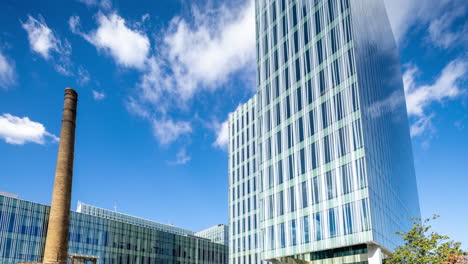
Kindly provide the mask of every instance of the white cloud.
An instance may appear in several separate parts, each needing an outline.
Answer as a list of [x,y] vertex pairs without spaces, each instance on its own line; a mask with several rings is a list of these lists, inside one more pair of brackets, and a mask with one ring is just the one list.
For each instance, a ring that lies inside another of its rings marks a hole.
[[[233,74],[242,71],[246,73],[246,80],[251,82],[251,76],[255,76],[255,22],[254,1],[248,0],[244,4],[230,8],[223,6],[217,9],[208,7],[200,9],[192,7],[192,20],[176,17],[172,19],[169,28],[165,31],[157,44],[157,52],[146,60],[145,69],[137,86],[137,94],[127,102],[127,109],[149,120],[154,124],[154,116],[159,114],[165,117],[175,112],[186,111],[187,107],[196,94],[207,91],[212,91],[224,87]],[[254,82],[251,87],[255,88]],[[158,139],[163,138],[157,135]]]
[[192,133],[192,128],[190,122],[179,121],[175,122],[170,119],[160,120],[152,119],[153,131],[154,135],[162,145],[166,145],[174,142],[184,135]]
[[0,137],[8,143],[16,145],[22,145],[29,142],[34,143],[41,144],[45,144],[47,139],[49,139],[54,142],[58,142],[59,139],[54,135],[46,131],[45,127],[42,124],[32,121],[27,117],[20,118],[20,117],[13,116],[10,114],[3,114],[0,118]]
[[[191,99],[195,93],[205,90],[214,90],[220,88],[234,72],[245,70],[251,71],[254,75],[255,65],[255,38],[254,1],[247,1],[245,6],[238,8],[233,14],[224,7],[218,10],[206,10],[202,13],[194,9],[194,21],[187,21],[179,17],[173,18],[168,29],[160,42],[159,53],[149,59],[146,66],[147,70],[142,77],[139,86],[140,92],[139,96],[143,101],[150,102],[160,110],[166,110],[166,105],[179,106]],[[174,99],[176,104],[167,103],[167,97]]]
[[89,73],[83,66],[79,66],[78,68],[77,77],[77,81],[79,85],[83,86],[89,83],[90,79],[90,77]]
[[0,51],[0,88],[3,89],[7,89],[12,86],[16,83],[16,76],[15,67],[14,63],[10,60]]
[[219,124],[215,127],[217,131],[217,136],[216,140],[213,145],[221,149],[226,150],[228,149],[229,138],[228,121],[227,119],[226,121],[220,124]]
[[125,20],[116,13],[105,15],[103,13],[99,13],[97,17],[98,27],[96,30],[87,34],[80,32],[79,27],[79,17],[75,16],[70,17],[69,21],[69,25],[72,32],[79,34],[92,44],[97,48],[111,55],[117,63],[125,67],[132,67],[140,69],[144,67],[148,55],[150,50],[150,43],[148,37],[144,33],[137,30],[133,30],[128,27]]
[[255,22],[254,1],[248,1],[246,5],[236,11],[236,15],[232,15],[228,8],[223,8],[218,11],[218,16],[213,16],[210,12],[204,13],[195,13],[195,24],[177,17],[172,20],[169,29],[164,38],[164,42],[167,54],[163,53],[163,56],[168,58],[168,63],[174,78],[174,85],[183,98],[189,98],[199,89],[208,88],[217,89],[234,72],[247,68],[254,70],[255,54]]
[[462,90],[460,83],[468,78],[468,60],[464,59],[458,59],[449,63],[443,70],[435,82],[431,85],[423,85],[419,86],[416,84],[416,80],[419,70],[416,66],[412,66],[404,72],[403,80],[405,85],[405,89],[407,105],[409,115],[424,116],[426,108],[430,106],[434,102],[438,102],[440,103],[447,99],[453,99],[460,95]]
[[449,63],[442,71],[436,80],[431,85],[417,85],[417,77],[420,73],[418,68],[414,65],[409,67],[405,72],[403,78],[405,89],[408,114],[415,120],[411,127],[411,136],[419,136],[428,130],[433,130],[432,120],[435,116],[434,113],[428,113],[430,108],[435,102],[442,103],[447,100],[453,100],[466,92],[465,82],[468,78],[468,60],[464,59],[458,59]]
[[187,163],[191,160],[191,157],[187,155],[186,150],[187,149],[183,148],[179,150],[179,151],[176,155],[176,160],[168,163],[172,165],[183,165]]
[[410,130],[411,137],[420,136],[426,132],[428,130],[433,130],[433,128],[432,119],[433,119],[435,115],[433,114],[432,114],[428,116],[423,116],[418,119],[417,121],[412,124]]
[[72,48],[67,39],[61,40],[58,37],[47,25],[43,17],[39,15],[38,19],[28,15],[28,20],[22,24],[23,29],[27,32],[31,50],[50,62],[58,73],[67,76],[73,76],[74,74],[73,65],[70,59]]
[[79,29],[80,25],[80,17],[78,16],[71,16],[68,21],[69,27],[72,33],[77,34],[82,34]]
[[77,1],[82,3],[89,7],[97,7],[101,8],[105,10],[111,9],[112,5],[111,1],[109,0],[77,0]]
[[105,94],[103,92],[99,92],[94,90],[92,90],[93,98],[98,101],[103,100],[105,98]]
[[467,10],[464,6],[460,6],[460,7],[449,11],[438,18],[431,21],[428,30],[430,39],[436,46],[447,49],[455,45],[466,45],[468,42],[468,21],[465,19],[465,21],[458,29],[454,24],[457,19],[462,19],[468,17]]
[[52,51],[56,52],[60,54],[66,54],[71,52],[71,47],[68,42],[63,43],[59,40],[51,29],[47,25],[44,20],[40,15],[38,20],[32,16],[28,16],[28,20],[22,24],[23,29],[25,29],[28,34],[28,38],[31,49],[35,52],[39,54],[47,60],[50,58],[50,52]]

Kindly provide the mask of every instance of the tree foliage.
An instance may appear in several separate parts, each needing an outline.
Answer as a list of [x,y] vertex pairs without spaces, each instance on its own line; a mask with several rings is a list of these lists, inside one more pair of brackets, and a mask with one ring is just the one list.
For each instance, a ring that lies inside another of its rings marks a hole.
[[404,245],[397,248],[392,256],[386,263],[391,264],[453,264],[466,263],[466,256],[461,249],[461,243],[457,242],[451,241],[449,237],[438,234],[437,232],[431,231],[432,226],[429,225],[429,222],[438,218],[438,215],[434,215],[433,217],[423,220],[419,218],[411,218],[414,222],[409,232],[397,232],[397,234],[401,236],[405,243]]

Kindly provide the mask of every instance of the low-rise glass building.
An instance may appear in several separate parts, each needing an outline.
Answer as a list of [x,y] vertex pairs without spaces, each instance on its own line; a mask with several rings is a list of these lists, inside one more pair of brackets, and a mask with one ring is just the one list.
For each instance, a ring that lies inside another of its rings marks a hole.
[[229,238],[228,233],[229,233],[228,226],[223,224],[220,224],[206,229],[199,232],[195,233],[195,237],[196,236],[208,239],[212,241],[212,242],[224,244],[224,245],[228,246],[229,242]]
[[[159,230],[132,223],[131,218],[127,221],[120,221],[78,212],[71,212],[70,218],[69,243],[69,254],[88,255],[99,257],[97,264],[227,264],[228,247],[224,245],[190,235],[182,235],[172,232]],[[21,262],[41,262],[43,255],[50,207],[49,206],[0,195],[0,264],[15,264]]]

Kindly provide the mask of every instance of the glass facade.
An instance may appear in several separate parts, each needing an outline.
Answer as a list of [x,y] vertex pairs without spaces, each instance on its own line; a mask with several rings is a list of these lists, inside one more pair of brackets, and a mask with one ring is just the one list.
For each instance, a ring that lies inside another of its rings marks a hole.
[[177,227],[171,225],[163,224],[149,220],[132,216],[118,212],[105,209],[85,204],[81,202],[78,202],[77,212],[85,214],[104,218],[108,219],[140,226],[148,228],[162,231],[176,234],[181,235],[194,235],[195,232]]
[[[98,264],[182,264],[186,263],[201,264],[227,264],[228,251],[227,246],[189,235],[180,235],[126,222],[111,220],[106,218],[71,211],[71,218],[69,234],[69,253],[74,254],[98,256]],[[41,262],[43,254],[50,206],[48,206],[4,196],[0,196],[0,264],[15,264],[19,262]]]
[[246,103],[238,108],[234,113],[229,116],[229,207],[229,253],[230,263],[260,263],[261,259],[259,254],[261,249],[260,210],[259,198],[261,185],[260,180],[258,163],[259,165],[260,148],[258,145],[258,125],[257,96],[255,96]]
[[[303,259],[304,254],[359,245],[379,245],[386,254],[400,242],[394,233],[409,228],[409,217],[420,217],[419,205],[399,57],[382,0],[256,0],[257,95],[229,116],[230,256],[230,264],[248,264],[262,260],[274,261],[289,257]],[[255,229],[244,229],[244,223],[253,215],[258,222]],[[256,180],[256,190],[245,191],[245,182]],[[243,208],[253,199],[257,205],[252,212]],[[255,248],[245,247],[255,240]]]
[[218,224],[220,225],[214,226],[196,233],[195,232],[195,236],[196,236],[208,239],[213,242],[223,244],[227,246],[229,245],[229,230],[228,226],[223,224]]

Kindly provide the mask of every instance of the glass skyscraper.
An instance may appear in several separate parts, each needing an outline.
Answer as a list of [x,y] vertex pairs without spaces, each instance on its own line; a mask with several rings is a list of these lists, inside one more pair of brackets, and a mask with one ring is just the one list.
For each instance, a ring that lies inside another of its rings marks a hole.
[[379,263],[401,242],[395,232],[407,230],[410,224],[409,217],[420,217],[418,197],[399,56],[387,16],[383,0],[256,0],[257,95],[229,116],[229,191],[230,239],[229,264],[251,264],[263,261],[295,263]]
[[[119,213],[82,204],[82,213],[71,212],[70,219],[68,254],[76,256],[89,256],[98,257],[97,264],[228,264],[228,249],[225,245],[193,236],[190,231],[185,235],[186,230],[153,222]],[[50,207],[43,205],[18,199],[14,197],[0,195],[0,264],[15,264],[21,262],[41,262],[43,257]]]

